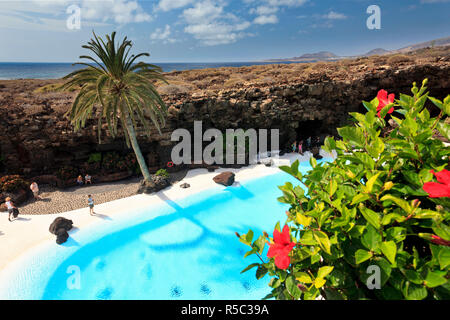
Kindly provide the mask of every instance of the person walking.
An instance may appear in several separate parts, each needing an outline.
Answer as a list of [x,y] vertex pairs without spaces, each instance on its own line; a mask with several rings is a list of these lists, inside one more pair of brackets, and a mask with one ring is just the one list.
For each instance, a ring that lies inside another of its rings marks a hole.
[[32,192],[35,200],[41,200],[41,197],[39,195],[39,188],[37,183],[36,182],[32,182],[31,186],[30,184],[30,189]]
[[294,142],[291,146],[293,154],[294,153],[295,153],[297,149],[297,144],[294,140]]
[[12,221],[11,217],[13,216],[14,210],[14,209],[18,210],[17,209],[9,196],[5,200],[5,205],[7,209],[8,213],[8,219],[11,223]]
[[95,215],[94,210],[94,201],[92,197],[92,195],[88,195],[88,205],[90,210],[90,214],[91,216]]
[[311,137],[308,137],[306,141],[305,150],[309,150],[311,147]]
[[303,140],[302,140],[298,142],[298,153],[301,155],[303,155]]

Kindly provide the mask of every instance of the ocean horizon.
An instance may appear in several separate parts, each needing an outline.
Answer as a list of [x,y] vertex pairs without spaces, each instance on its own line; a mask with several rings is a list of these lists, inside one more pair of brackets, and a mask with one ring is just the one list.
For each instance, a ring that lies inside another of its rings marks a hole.
[[[82,65],[73,65],[73,63],[56,63],[28,62],[0,62],[0,80],[33,79],[59,79],[74,71],[86,67]],[[237,67],[261,65],[276,64],[280,63],[255,61],[253,62],[218,62],[196,63],[152,63],[159,66],[165,71],[163,72],[180,71],[198,69],[229,67]],[[297,62],[283,62],[283,64],[295,63]]]

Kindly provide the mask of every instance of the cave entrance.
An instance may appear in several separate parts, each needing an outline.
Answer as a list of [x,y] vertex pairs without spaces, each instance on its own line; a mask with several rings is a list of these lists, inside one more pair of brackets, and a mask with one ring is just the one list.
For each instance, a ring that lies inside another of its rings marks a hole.
[[323,132],[323,120],[310,120],[306,121],[301,121],[297,129],[297,140],[295,141],[305,140],[309,137],[320,137]]

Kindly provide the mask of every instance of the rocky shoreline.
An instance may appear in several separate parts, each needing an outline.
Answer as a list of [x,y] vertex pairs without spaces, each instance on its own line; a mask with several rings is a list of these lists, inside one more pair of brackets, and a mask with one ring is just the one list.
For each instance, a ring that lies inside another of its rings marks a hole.
[[[349,121],[348,112],[364,111],[361,101],[372,99],[380,88],[396,94],[409,92],[413,81],[419,82],[428,77],[431,95],[441,99],[450,90],[450,47],[432,49],[424,49],[405,55],[391,55],[323,63],[255,66],[251,67],[207,69],[168,73],[169,86],[159,86],[169,111],[166,125],[161,136],[155,129],[147,138],[142,130],[138,131],[140,145],[152,172],[166,167],[171,158],[171,151],[175,143],[170,140],[171,134],[176,128],[184,128],[193,132],[193,121],[202,121],[204,130],[215,127],[223,132],[227,129],[271,128],[280,130],[280,145],[283,150],[306,135],[317,136],[336,135],[336,129]],[[106,125],[102,127],[102,144],[98,143],[97,120],[88,121],[86,128],[76,133],[64,115],[69,108],[75,92],[52,92],[52,85],[58,84],[61,80],[12,80],[0,82],[0,174],[21,174],[28,178],[46,174],[53,175],[63,167],[69,167],[82,173],[90,157],[95,153],[128,152],[123,137],[112,139],[106,129]],[[188,169],[184,166],[170,169],[174,171]],[[430,112],[436,112],[435,108],[430,104]]]

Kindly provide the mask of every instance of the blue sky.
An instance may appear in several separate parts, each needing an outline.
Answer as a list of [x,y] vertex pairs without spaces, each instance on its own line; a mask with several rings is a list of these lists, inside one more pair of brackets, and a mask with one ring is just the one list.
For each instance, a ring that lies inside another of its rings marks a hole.
[[[319,51],[330,51],[342,56],[364,53],[375,48],[396,49],[411,44],[443,37],[450,36],[450,0],[379,0],[165,0],[0,0],[0,61],[37,62],[78,62],[78,56],[85,53],[81,46],[90,39],[92,30],[101,36],[116,30],[120,36],[126,35],[133,40],[135,52],[150,52],[152,62],[206,62],[251,61],[275,58],[286,58]],[[381,30],[369,30],[366,26],[366,21],[369,16],[366,12],[369,5],[378,5],[381,9]],[[72,4],[81,8],[81,29],[69,30],[65,24],[70,15],[66,11]]]

